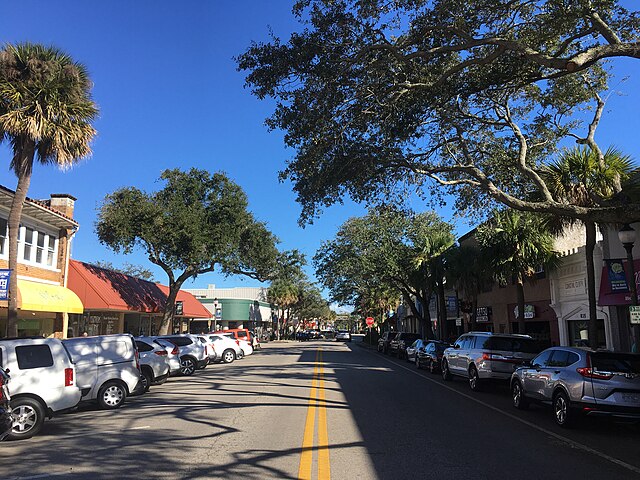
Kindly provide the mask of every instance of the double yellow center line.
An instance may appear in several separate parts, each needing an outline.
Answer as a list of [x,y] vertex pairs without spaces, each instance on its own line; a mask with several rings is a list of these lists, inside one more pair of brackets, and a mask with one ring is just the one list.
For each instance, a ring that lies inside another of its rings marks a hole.
[[[317,461],[318,469],[318,480],[330,480],[330,468],[328,435],[325,394],[324,385],[324,370],[322,360],[322,349],[317,349],[312,384],[309,399],[298,474],[298,480],[312,480],[313,453],[316,449],[318,453]],[[317,448],[314,449],[316,413],[318,418]]]

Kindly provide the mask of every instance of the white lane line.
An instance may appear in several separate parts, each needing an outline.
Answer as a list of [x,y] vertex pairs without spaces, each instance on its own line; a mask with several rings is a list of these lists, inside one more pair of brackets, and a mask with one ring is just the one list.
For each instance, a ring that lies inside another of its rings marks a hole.
[[632,465],[601,452],[593,449],[585,445],[558,434],[510,413],[467,394],[463,393],[452,387],[423,375],[415,370],[404,366],[384,357],[376,355],[372,352],[367,352],[409,372],[470,400],[516,421],[535,429],[565,443],[573,448],[582,450],[588,453],[596,455],[608,461],[633,472],[640,473],[640,468]]

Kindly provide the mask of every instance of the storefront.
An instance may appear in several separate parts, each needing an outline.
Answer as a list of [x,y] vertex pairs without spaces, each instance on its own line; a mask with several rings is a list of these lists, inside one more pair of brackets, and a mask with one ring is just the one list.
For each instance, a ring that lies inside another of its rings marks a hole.
[[[86,332],[90,335],[121,333],[130,333],[134,335],[155,335],[159,333],[168,292],[168,287],[89,264],[71,260],[69,272],[69,287],[78,295],[85,307],[84,315],[74,315],[70,320],[69,336],[79,336]],[[191,294],[181,290],[176,298],[174,324],[169,330],[182,333],[190,331],[190,323],[196,319],[209,318],[210,314]]]
[[559,337],[557,317],[554,311],[550,306],[548,300],[544,301],[539,301],[527,302],[524,309],[525,331],[519,332],[519,313],[517,304],[508,304],[509,319],[513,333],[522,333],[532,336],[541,346],[546,347],[559,344]]

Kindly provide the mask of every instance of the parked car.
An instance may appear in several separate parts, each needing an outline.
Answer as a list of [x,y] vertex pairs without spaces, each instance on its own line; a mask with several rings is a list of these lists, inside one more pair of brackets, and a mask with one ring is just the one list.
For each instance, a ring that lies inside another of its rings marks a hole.
[[60,340],[49,338],[20,338],[16,339],[0,339],[0,367],[4,368],[11,378],[11,407],[14,418],[13,427],[9,439],[27,439],[39,432],[46,417],[50,417],[76,407],[82,396],[80,389],[76,385],[76,370],[71,358]]
[[239,343],[232,334],[231,336],[216,334],[208,334],[207,336],[213,343],[217,358],[224,363],[231,363],[238,358],[242,356],[242,350],[240,347]]
[[433,340],[425,342],[425,343],[421,349],[418,349],[416,357],[416,366],[418,369],[423,368],[427,368],[432,374],[441,369],[441,363],[444,352],[447,348],[451,347],[449,343]]
[[217,354],[215,350],[213,342],[205,335],[198,335],[198,339],[204,346],[205,344],[205,349],[209,359],[208,363],[210,364],[215,362],[217,359]]
[[460,376],[468,379],[470,388],[475,391],[481,390],[484,382],[490,379],[509,381],[515,368],[524,362],[532,359],[540,352],[540,348],[533,338],[527,335],[507,334],[496,334],[489,332],[470,332],[459,337],[452,347],[446,349],[443,355],[442,364],[442,375],[444,380],[449,380],[456,376]]
[[351,342],[352,338],[351,339],[351,334],[349,331],[345,330],[338,330],[336,334],[335,339],[337,341],[344,341]]
[[237,340],[242,351],[243,357],[248,356],[252,354],[254,350],[252,346],[248,341],[244,340]]
[[147,337],[135,337],[136,346],[138,348],[141,372],[144,380],[144,392],[148,391],[151,385],[156,384],[156,385],[164,383],[170,375],[170,367],[168,359],[168,354],[167,347],[155,343],[153,338]]
[[416,339],[411,345],[406,348],[406,357],[407,361],[412,362],[416,362],[417,356],[418,351],[424,348],[428,341],[420,339]]
[[201,343],[195,335],[187,334],[175,334],[177,335],[157,336],[153,338],[158,339],[164,339],[169,341],[179,347],[180,352],[181,370],[181,374],[185,376],[193,375],[197,369],[204,368],[209,362],[209,357],[204,344]]
[[111,335],[80,337],[63,340],[63,344],[68,351],[76,367],[77,378],[76,383],[82,392],[82,401],[96,401],[102,409],[115,409],[120,407],[129,395],[144,393],[144,379],[141,372],[139,360],[139,353],[134,338],[129,334],[115,334]]
[[526,409],[531,401],[551,405],[556,423],[560,426],[567,427],[573,425],[580,415],[593,416],[607,416],[640,419],[640,354],[634,354],[592,350],[572,347],[553,347],[543,351],[530,362],[517,368],[511,378],[511,388],[513,405],[519,409]]
[[256,350],[260,349],[261,348],[260,341],[258,337],[254,331],[249,331],[251,337],[251,341],[253,349]]
[[156,344],[164,347],[167,352],[166,358],[170,369],[169,376],[175,376],[181,374],[181,369],[182,369],[180,357],[180,351],[178,346],[168,340],[150,337],[147,337],[151,340]]
[[407,346],[411,345],[415,340],[420,339],[420,334],[404,332],[399,332],[394,338],[390,340],[388,350],[389,354],[395,354],[399,358],[404,358],[406,355],[406,350]]
[[216,334],[232,334],[235,339],[240,340],[245,340],[251,342],[253,338],[251,333],[248,329],[240,328],[230,329],[219,331],[213,332]]
[[378,351],[386,354],[388,353],[389,347],[390,342],[394,339],[398,332],[385,331],[379,339],[377,349]]
[[4,369],[0,368],[0,441],[4,440],[11,432],[13,424],[13,417],[11,413],[10,402],[10,393],[9,395],[8,385],[10,378]]

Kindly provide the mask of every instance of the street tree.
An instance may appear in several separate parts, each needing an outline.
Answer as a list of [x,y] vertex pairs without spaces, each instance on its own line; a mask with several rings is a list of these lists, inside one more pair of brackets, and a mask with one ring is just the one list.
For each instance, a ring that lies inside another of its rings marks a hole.
[[270,285],[267,292],[267,301],[276,308],[277,314],[276,339],[280,340],[284,328],[291,316],[291,309],[298,301],[300,293],[299,286],[295,281],[285,278],[276,278]]
[[146,193],[135,187],[122,188],[106,196],[99,210],[96,228],[99,241],[117,252],[129,253],[138,246],[147,254],[150,261],[161,268],[167,274],[169,290],[159,334],[167,334],[172,323],[176,296],[185,280],[216,270],[226,275],[242,275],[262,281],[267,280],[276,269],[279,257],[274,235],[249,212],[246,195],[240,187],[225,175],[192,168],[188,171],[165,170],[160,177],[165,187],[153,193]]
[[507,209],[502,211],[496,211],[490,220],[477,229],[477,239],[491,263],[492,269],[496,282],[506,284],[515,279],[517,298],[518,324],[518,332],[525,334],[525,302],[524,281],[536,281],[535,273],[542,266],[547,272],[558,265],[559,255],[554,249],[554,241],[545,221],[544,217],[531,213]]
[[[353,304],[364,294],[389,290],[397,291],[419,321],[425,335],[429,338],[434,338],[428,309],[437,279],[433,274],[432,259],[443,253],[454,241],[451,226],[432,212],[410,214],[390,209],[371,210],[366,216],[350,219],[341,226],[334,240],[323,243],[314,257],[317,275],[321,282],[330,292],[331,300],[343,304]],[[416,301],[420,303],[422,309],[416,305]]]
[[[633,167],[630,157],[621,153],[618,149],[611,147],[605,151],[602,160],[595,151],[587,147],[563,150],[558,158],[542,170],[541,175],[554,197],[572,204],[588,207],[594,206],[610,200],[616,193],[616,183],[619,182],[623,185],[632,177]],[[598,337],[595,269],[593,256],[597,238],[597,223],[587,219],[581,221],[572,217],[550,216],[549,225],[556,234],[561,235],[565,229],[578,223],[583,225],[585,230],[585,250],[589,312],[589,343],[594,348],[598,348]]]
[[376,0],[300,0],[293,11],[304,28],[285,40],[275,37],[267,43],[254,43],[237,59],[239,69],[247,72],[246,83],[258,98],[272,97],[276,103],[275,112],[266,122],[271,129],[284,131],[285,144],[296,152],[280,176],[291,181],[302,208],[300,222],[311,221],[323,207],[341,201],[347,195],[358,201],[381,202],[405,197],[396,193],[415,191],[438,202],[446,194],[455,194],[459,211],[483,215],[497,202],[516,209],[547,213],[602,223],[631,222],[640,219],[640,203],[620,194],[622,185],[617,181],[613,198],[587,206],[568,202],[555,196],[541,175],[541,169],[564,142],[571,141],[590,146],[602,162],[604,154],[597,145],[596,132],[605,110],[610,72],[617,57],[640,58],[640,14],[624,9],[622,0],[524,0],[502,1],[470,0],[401,0],[389,3]]
[[7,142],[13,152],[9,166],[18,179],[8,218],[9,244],[9,269],[14,273],[10,276],[8,305],[7,336],[17,336],[17,265],[18,233],[23,207],[30,184],[34,161],[43,164],[53,164],[64,170],[91,154],[90,143],[96,132],[92,124],[99,111],[91,96],[92,83],[85,67],[57,48],[28,43],[13,45],[9,44],[0,50],[0,143]]

